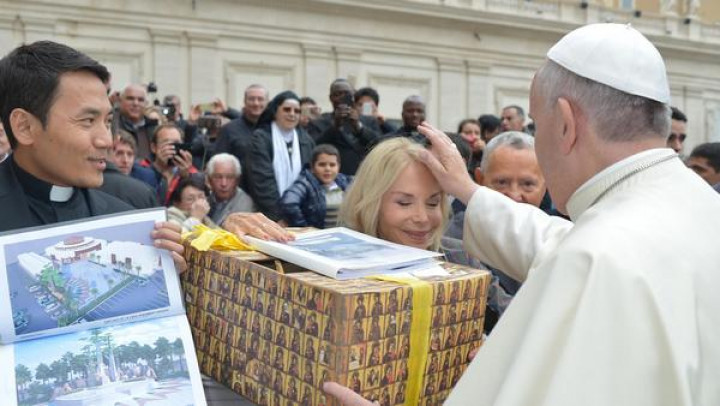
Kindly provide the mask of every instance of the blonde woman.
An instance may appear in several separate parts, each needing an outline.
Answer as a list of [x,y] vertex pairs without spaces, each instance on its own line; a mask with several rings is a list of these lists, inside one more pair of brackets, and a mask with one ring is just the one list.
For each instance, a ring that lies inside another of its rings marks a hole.
[[448,206],[446,196],[435,179],[425,165],[419,161],[419,154],[424,149],[422,145],[405,138],[394,138],[385,141],[376,146],[362,163],[340,209],[340,224],[369,235],[397,243],[423,249],[438,250],[444,227],[448,218]]

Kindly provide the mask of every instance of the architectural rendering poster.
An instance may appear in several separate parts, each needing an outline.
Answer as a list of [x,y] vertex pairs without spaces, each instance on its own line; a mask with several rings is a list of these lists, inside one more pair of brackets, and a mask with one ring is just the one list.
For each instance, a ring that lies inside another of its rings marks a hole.
[[206,404],[189,327],[186,318],[182,315],[135,323],[128,323],[15,343],[11,345],[0,347],[0,375],[12,379],[3,379],[0,385],[1,404],[14,406],[45,405],[61,406],[65,405],[182,406]]
[[164,210],[153,210],[40,229],[0,237],[0,343],[4,343],[75,331],[144,318],[183,313],[177,276],[170,255],[165,251],[154,248],[150,235],[156,221],[165,220]]

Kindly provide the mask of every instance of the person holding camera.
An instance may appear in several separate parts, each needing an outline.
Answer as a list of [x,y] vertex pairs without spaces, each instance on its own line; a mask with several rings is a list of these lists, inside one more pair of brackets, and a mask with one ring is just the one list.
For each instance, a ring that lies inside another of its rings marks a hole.
[[377,121],[381,134],[388,134],[396,131],[398,128],[384,118],[386,117],[378,111],[379,101],[379,95],[377,91],[369,86],[356,90],[354,97],[355,107],[361,116],[368,116],[373,118]]
[[152,153],[153,160],[145,159],[140,162],[141,166],[152,169],[157,180],[158,185],[156,189],[158,201],[168,206],[171,195],[181,180],[187,178],[190,174],[199,172],[192,164],[192,155],[187,149],[187,145],[182,143],[182,131],[173,123],[167,123],[157,127],[153,133],[150,146]]
[[318,119],[311,121],[308,127],[308,132],[317,144],[329,144],[335,146],[340,154],[340,159],[343,163],[342,172],[347,175],[354,175],[360,163],[364,158],[370,146],[374,145],[380,137],[380,131],[377,120],[371,116],[361,116],[354,107],[354,90],[351,84],[345,79],[335,79],[330,88],[330,100],[334,110],[329,113],[323,113]]

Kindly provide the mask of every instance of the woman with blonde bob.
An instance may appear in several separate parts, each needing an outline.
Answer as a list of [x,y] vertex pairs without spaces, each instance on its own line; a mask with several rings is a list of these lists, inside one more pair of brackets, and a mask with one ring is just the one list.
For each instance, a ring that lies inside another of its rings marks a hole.
[[448,217],[448,206],[446,196],[435,179],[424,164],[418,158],[424,146],[404,138],[393,138],[379,144],[367,155],[360,167],[340,209],[340,224],[365,234],[401,244],[424,249],[438,250],[444,227]]

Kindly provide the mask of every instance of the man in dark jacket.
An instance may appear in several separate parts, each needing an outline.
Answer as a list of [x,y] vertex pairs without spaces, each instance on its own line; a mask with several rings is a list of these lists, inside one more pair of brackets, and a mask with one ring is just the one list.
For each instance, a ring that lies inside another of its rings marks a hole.
[[137,147],[137,156],[140,160],[149,158],[151,154],[150,147],[150,140],[153,132],[158,123],[156,120],[145,117],[145,108],[147,104],[147,93],[145,87],[139,84],[131,84],[124,89],[120,96],[120,102],[117,119],[119,120],[119,128],[133,135],[136,141]]
[[354,89],[346,79],[335,79],[330,88],[330,99],[334,111],[330,113],[323,113],[320,118],[311,121],[308,127],[308,133],[315,140],[316,144],[331,144],[339,150],[341,159],[343,163],[342,174],[354,175],[368,151],[369,147],[375,144],[380,137],[380,132],[377,120],[370,116],[360,116],[358,112],[354,107]]
[[155,190],[145,183],[137,179],[131,177],[123,173],[110,161],[106,161],[106,167],[103,173],[103,183],[99,190],[116,197],[137,209],[142,209],[156,207],[158,206]]
[[[268,90],[263,86],[259,84],[254,84],[245,89],[244,98],[244,106],[242,110],[242,116],[234,119],[221,128],[214,146],[214,151],[216,154],[225,152],[236,156],[243,166],[243,171],[245,171],[246,155],[250,147],[250,143],[253,133],[257,128],[258,121],[268,102]],[[226,112],[230,110],[224,104],[220,104]],[[220,108],[220,113],[223,113],[222,108]]]
[[426,106],[421,96],[414,95],[406,98],[402,106],[402,116],[403,126],[394,132],[386,135],[386,138],[401,137],[409,138],[414,141],[424,144],[426,143],[426,139],[417,131],[417,127],[425,120],[426,114],[425,110]]
[[[87,56],[69,47],[48,41],[41,41],[18,47],[0,61],[0,87],[3,91],[0,100],[0,115],[14,153],[0,165],[0,232],[132,210],[131,206],[110,195],[95,189],[102,184],[107,155],[112,143],[109,128],[112,108],[107,97],[105,83],[110,79],[107,69]],[[178,227],[163,223],[152,233],[157,246],[170,250],[179,270],[186,269]]]

